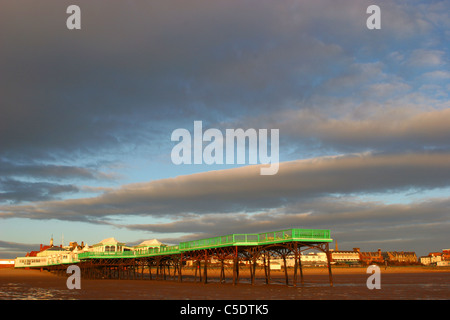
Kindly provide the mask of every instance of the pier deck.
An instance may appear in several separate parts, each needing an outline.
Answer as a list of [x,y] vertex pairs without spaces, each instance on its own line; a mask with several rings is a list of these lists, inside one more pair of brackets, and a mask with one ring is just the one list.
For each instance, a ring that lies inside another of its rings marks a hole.
[[[297,285],[298,275],[300,271],[300,279],[303,284],[303,276],[301,260],[301,251],[313,249],[325,252],[327,256],[330,285],[333,286],[330,261],[329,245],[332,241],[329,230],[307,229],[294,228],[271,232],[244,234],[233,234],[183,242],[177,245],[116,252],[87,252],[79,253],[77,263],[80,267],[84,277],[102,279],[106,278],[149,279],[166,279],[166,269],[169,274],[172,268],[172,278],[176,277],[178,281],[182,281],[182,270],[188,261],[196,268],[195,275],[197,281],[197,270],[200,282],[207,283],[208,279],[207,274],[208,266],[213,264],[221,268],[220,277],[220,282],[225,282],[225,266],[231,267],[233,284],[238,284],[240,265],[245,264],[249,268],[251,284],[254,284],[255,272],[257,264],[264,266],[266,284],[270,283],[270,261],[274,259],[282,259],[284,266],[286,284],[289,285],[289,280],[286,261],[288,257],[295,259],[293,279],[293,285]],[[64,271],[67,265],[46,266],[46,269]],[[152,275],[152,270],[156,273]]]

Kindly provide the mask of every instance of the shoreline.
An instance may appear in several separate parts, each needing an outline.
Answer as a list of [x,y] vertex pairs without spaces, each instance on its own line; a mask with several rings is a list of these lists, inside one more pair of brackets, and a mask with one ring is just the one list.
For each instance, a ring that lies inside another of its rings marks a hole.
[[[381,273],[433,273],[450,272],[450,267],[442,267],[413,265],[411,266],[379,266]],[[332,274],[366,274],[368,266],[332,266],[331,269]],[[329,275],[328,267],[324,266],[316,267],[307,267],[303,266],[302,270],[304,275],[310,274],[311,275],[320,275],[324,274]],[[14,270],[37,271],[40,273],[48,272],[44,270],[42,272],[37,268],[26,268],[2,267],[0,270],[0,279],[2,275],[1,272],[4,270]],[[208,269],[208,276],[215,277],[220,273],[219,267],[209,266]],[[185,275],[194,276],[195,268],[191,267],[184,267],[182,273]],[[242,276],[245,277],[249,276],[248,266],[241,266],[239,271]],[[285,275],[284,269],[279,270],[270,270],[271,275],[279,276],[280,274],[283,278]],[[263,267],[257,267],[256,272],[257,276],[262,276],[264,273]],[[289,278],[293,278],[294,268],[292,267],[288,267],[288,274]],[[229,267],[224,269],[230,273],[231,273],[231,267]],[[301,274],[299,270],[297,274]],[[152,272],[155,273],[154,268]],[[145,274],[148,274],[147,270]]]
[[332,267],[333,287],[330,286],[327,268],[303,268],[304,284],[300,284],[300,276],[298,277],[297,286],[293,286],[293,271],[288,269],[289,285],[285,285],[284,271],[271,271],[271,284],[264,284],[264,270],[257,270],[255,285],[249,283],[249,272],[243,268],[240,272],[240,279],[237,285],[231,284],[230,272],[226,272],[226,283],[219,283],[219,270],[208,269],[208,284],[193,281],[193,270],[183,270],[183,283],[175,279],[155,280],[81,279],[81,290],[68,290],[66,282],[69,275],[57,275],[47,271],[6,268],[0,269],[0,300],[344,300],[398,300],[421,299],[450,299],[450,268],[435,268],[418,266],[408,267],[394,267],[381,268],[381,290],[369,290],[365,284],[370,274],[366,274],[366,268],[356,267]]

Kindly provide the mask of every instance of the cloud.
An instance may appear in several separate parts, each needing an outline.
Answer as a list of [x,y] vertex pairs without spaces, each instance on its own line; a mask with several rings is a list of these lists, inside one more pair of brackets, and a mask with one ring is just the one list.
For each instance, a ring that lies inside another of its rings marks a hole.
[[4,202],[11,203],[17,203],[29,201],[42,201],[56,199],[60,194],[76,193],[80,190],[75,185],[50,183],[46,182],[27,182],[16,180],[0,178],[0,203]]
[[[141,230],[161,234],[161,239],[171,243],[175,243],[228,234],[239,233],[255,233],[293,228],[330,229],[332,238],[339,243],[340,248],[349,250],[359,246],[363,250],[376,250],[380,248],[392,250],[416,250],[424,254],[430,249],[430,243],[436,248],[446,246],[447,229],[450,224],[448,213],[450,198],[441,198],[418,201],[408,204],[385,204],[377,202],[371,202],[349,197],[325,197],[304,201],[285,207],[250,215],[240,213],[230,214],[217,214],[195,215],[180,218],[168,223],[121,225],[123,227],[134,231]],[[169,237],[177,233],[187,233],[181,237]],[[422,240],[422,244],[417,243]]]
[[437,71],[433,71],[425,73],[424,76],[431,79],[439,80],[446,79],[450,79],[450,72],[442,70],[435,70]]
[[[343,103],[336,111],[336,116],[330,117],[329,115],[332,111],[315,108],[295,109],[278,112],[270,116],[263,116],[250,119],[249,127],[264,128],[280,128],[280,137],[284,140],[279,147],[282,151],[284,146],[302,146],[306,149],[312,150],[313,146],[321,150],[332,149],[338,152],[376,151],[383,152],[393,151],[398,152],[403,151],[412,152],[433,149],[449,150],[450,146],[450,109],[447,102],[442,103],[441,109],[421,104],[408,103],[402,104],[403,100],[392,99],[386,103],[367,102],[360,105],[353,102]],[[346,113],[339,114],[341,108],[347,109]],[[243,120],[238,123],[242,126],[247,122]],[[397,106],[392,109],[389,104]],[[329,99],[330,104],[335,100]]]
[[14,216],[28,218],[91,221],[117,215],[168,216],[196,213],[197,214],[239,212],[254,212],[284,206],[295,201],[325,196],[331,194],[350,194],[383,193],[395,190],[406,190],[413,189],[422,190],[450,186],[450,155],[446,153],[431,153],[427,154],[414,154],[382,155],[364,154],[348,156],[326,157],[280,163],[279,172],[273,176],[259,176],[259,165],[200,173],[155,181],[125,185],[112,191],[108,191],[96,197],[43,202],[20,206],[1,206],[0,211],[4,217]]
[[441,66],[445,64],[445,51],[440,50],[415,49],[412,53],[408,61],[408,64],[415,67],[416,66],[422,67],[425,66],[425,67],[436,66],[436,67]]
[[25,256],[26,253],[33,250],[37,250],[35,249],[40,247],[39,246],[38,244],[28,244],[6,241],[0,240],[0,258],[5,258],[10,259],[13,257],[21,256]]
[[320,226],[327,226],[337,231],[350,229],[357,230],[386,228],[395,226],[400,228],[406,225],[426,225],[430,221],[448,224],[447,210],[450,204],[450,199],[446,198],[418,201],[408,204],[385,204],[377,202],[370,202],[348,197],[323,197],[310,200],[302,201],[284,207],[249,215],[241,213],[223,214],[189,215],[168,223],[142,224],[124,225],[123,227],[135,230],[144,230],[159,233],[192,233],[196,235],[203,233],[208,236],[218,235],[222,232],[229,233],[262,232],[266,230],[276,230],[288,228],[292,226],[308,228],[320,228]]
[[[42,163],[38,161],[31,160],[14,162],[10,160],[0,159],[0,203],[18,203],[30,201],[41,201],[57,199],[61,196],[72,193],[77,193],[82,189],[76,185],[75,182],[86,181],[110,181],[114,179],[116,175],[103,172],[99,170],[99,166],[95,166],[91,165],[86,167],[67,165],[58,165]],[[88,191],[86,188],[82,191]]]
[[92,169],[80,167],[63,165],[55,165],[36,163],[29,163],[23,164],[0,160],[0,176],[29,177],[53,179],[59,180],[68,178],[91,179],[105,177],[100,173],[96,172]]
[[[307,98],[313,90],[325,96],[332,87],[323,87],[324,83],[342,79],[342,75],[359,64],[354,62],[360,56],[376,56],[374,67],[391,49],[386,44],[397,43],[399,38],[405,42],[429,37],[430,24],[416,8],[394,3],[383,3],[383,29],[378,33],[369,33],[365,25],[367,3],[359,1],[285,1],[281,3],[269,1],[240,1],[214,2],[201,0],[187,1],[173,0],[157,3],[109,1],[108,6],[90,1],[79,1],[83,16],[83,28],[78,32],[71,32],[65,28],[67,1],[47,1],[38,5],[31,1],[21,0],[4,4],[0,19],[8,32],[0,33],[4,49],[1,53],[0,66],[7,76],[1,80],[2,114],[0,121],[0,154],[7,154],[11,157],[29,155],[35,158],[47,158],[51,152],[66,160],[72,157],[98,156],[99,151],[122,152],[149,145],[160,145],[169,128],[178,128],[182,122],[197,119],[216,121],[272,111],[274,107],[281,109],[291,102]],[[436,55],[438,51],[430,49],[421,54]],[[351,83],[359,79],[350,77]]]

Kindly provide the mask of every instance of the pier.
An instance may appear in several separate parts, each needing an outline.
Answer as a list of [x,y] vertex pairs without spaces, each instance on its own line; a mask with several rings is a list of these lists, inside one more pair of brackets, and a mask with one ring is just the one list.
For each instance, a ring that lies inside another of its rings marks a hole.
[[[271,284],[271,261],[275,259],[283,260],[284,278],[285,285],[297,286],[298,282],[304,284],[304,279],[301,260],[301,252],[312,249],[326,253],[327,257],[330,286],[333,286],[329,245],[332,241],[329,230],[307,229],[294,229],[251,234],[234,234],[183,242],[173,246],[159,245],[140,245],[130,249],[121,244],[110,245],[99,243],[96,250],[78,253],[75,263],[79,266],[82,278],[99,279],[171,280],[183,282],[183,270],[189,265],[195,269],[194,280],[208,284],[208,268],[219,268],[219,279],[221,283],[230,282],[236,286],[242,278],[240,274],[243,267],[247,269],[248,282],[255,285],[255,279],[257,264],[264,269],[264,280],[266,284]],[[67,263],[53,263],[40,266],[40,268],[65,274]],[[286,262],[287,257],[294,258],[293,274],[290,280]]]

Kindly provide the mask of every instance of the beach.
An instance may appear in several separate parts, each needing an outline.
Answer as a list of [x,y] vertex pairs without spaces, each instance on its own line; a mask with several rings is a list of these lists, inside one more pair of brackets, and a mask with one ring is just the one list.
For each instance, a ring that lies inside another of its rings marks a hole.
[[303,285],[299,277],[295,287],[293,283],[292,270],[288,269],[289,277],[289,285],[285,284],[284,271],[271,271],[271,284],[265,284],[263,270],[257,270],[255,285],[250,284],[248,273],[244,268],[240,271],[240,279],[237,285],[232,284],[230,272],[226,272],[227,281],[219,284],[219,270],[208,270],[208,283],[194,282],[193,271],[189,269],[183,270],[183,281],[178,283],[178,279],[158,280],[81,279],[81,289],[68,289],[66,283],[68,275],[57,275],[47,271],[6,268],[0,269],[0,299],[5,300],[446,300],[450,299],[450,269],[415,266],[410,267],[381,267],[380,289],[368,289],[366,282],[370,274],[366,273],[367,268],[359,267],[344,268],[340,267],[332,267],[333,285],[331,287],[327,268],[303,268],[304,281]]

